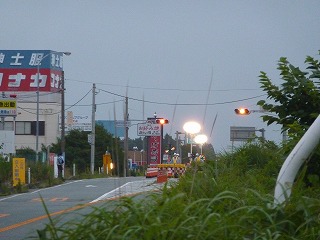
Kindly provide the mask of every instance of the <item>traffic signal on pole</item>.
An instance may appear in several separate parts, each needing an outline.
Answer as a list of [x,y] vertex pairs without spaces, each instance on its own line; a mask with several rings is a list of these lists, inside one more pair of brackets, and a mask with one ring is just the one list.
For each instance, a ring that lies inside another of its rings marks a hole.
[[236,114],[241,115],[249,115],[250,113],[250,111],[246,108],[239,108],[238,110],[238,108],[234,110]]
[[159,124],[163,124],[161,125],[165,124],[168,124],[169,123],[168,119],[160,118],[158,119],[156,119],[156,123]]

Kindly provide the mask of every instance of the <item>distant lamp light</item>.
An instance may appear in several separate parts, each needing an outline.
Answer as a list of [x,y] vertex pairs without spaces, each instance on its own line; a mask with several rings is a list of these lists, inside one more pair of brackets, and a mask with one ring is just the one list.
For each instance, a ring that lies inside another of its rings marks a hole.
[[194,138],[195,142],[199,144],[203,144],[207,142],[208,138],[207,136],[203,134],[200,134],[198,135]]
[[190,134],[194,134],[199,133],[201,129],[201,125],[199,123],[190,121],[191,122],[186,122],[183,127],[184,131]]
[[156,123],[159,124],[163,125],[164,124],[168,124],[169,123],[168,119],[160,118],[158,119],[156,119]]
[[250,113],[250,111],[246,108],[238,108],[234,110],[236,114],[241,115],[249,115]]

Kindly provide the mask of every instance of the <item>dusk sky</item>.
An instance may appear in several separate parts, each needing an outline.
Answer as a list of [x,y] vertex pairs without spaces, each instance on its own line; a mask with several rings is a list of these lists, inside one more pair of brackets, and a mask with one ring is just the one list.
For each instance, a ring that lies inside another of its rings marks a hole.
[[[64,58],[66,98],[66,111],[71,111],[75,114],[91,114],[92,92],[88,93],[95,82],[97,89],[96,101],[97,107],[96,120],[114,120],[114,103],[117,120],[123,120],[124,98],[127,94],[129,101],[129,119],[134,120],[142,120],[153,116],[155,111],[158,117],[169,118],[170,124],[165,127],[165,131],[173,136],[175,131],[183,131],[183,123],[194,119],[203,125],[203,133],[208,136],[216,151],[227,149],[231,146],[230,137],[230,126],[242,126],[264,128],[267,140],[281,141],[280,126],[267,126],[262,120],[257,112],[245,117],[236,115],[234,109],[241,106],[254,110],[258,109],[257,102],[262,99],[266,99],[266,94],[260,89],[259,78],[260,71],[266,72],[276,85],[281,83],[277,63],[280,57],[287,57],[292,64],[303,69],[307,68],[304,62],[307,55],[319,59],[320,41],[320,2],[316,0],[281,0],[255,1],[251,0],[197,1],[133,1],[81,0],[50,1],[30,0],[26,1],[0,0],[0,16],[1,50],[43,50],[68,51],[73,54]],[[130,126],[129,137],[136,138],[136,125]],[[211,134],[211,130],[216,114],[218,118]]]

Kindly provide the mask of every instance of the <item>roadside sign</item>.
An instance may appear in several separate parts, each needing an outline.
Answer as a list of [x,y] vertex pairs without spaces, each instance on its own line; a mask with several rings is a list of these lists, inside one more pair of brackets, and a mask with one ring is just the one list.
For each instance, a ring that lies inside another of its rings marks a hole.
[[17,108],[16,99],[1,98],[0,101],[0,116],[2,117],[11,116],[15,117],[17,114]]
[[131,123],[130,121],[116,120],[115,123],[117,128],[124,127],[130,127]]
[[20,182],[20,184],[25,184],[25,172],[26,168],[25,163],[25,158],[13,158],[13,162],[12,160],[13,166],[13,186],[17,186]]
[[138,123],[137,126],[137,135],[140,136],[161,136],[161,126],[162,125],[148,122],[146,123]]
[[[89,132],[92,131],[91,117],[88,115],[83,115],[73,114],[73,112],[72,111],[68,111],[66,116],[65,117],[65,131],[68,132],[72,130],[77,130]],[[59,128],[61,131],[61,116],[59,116]]]
[[241,127],[231,126],[230,129],[230,141],[246,141],[255,137],[255,127]]
[[92,134],[88,134],[87,138],[88,136],[88,142],[91,146],[92,142]]

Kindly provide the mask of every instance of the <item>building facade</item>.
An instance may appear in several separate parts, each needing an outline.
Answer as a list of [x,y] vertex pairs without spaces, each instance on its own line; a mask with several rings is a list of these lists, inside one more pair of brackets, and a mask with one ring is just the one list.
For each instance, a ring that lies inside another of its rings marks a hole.
[[[12,143],[13,149],[28,148],[37,150],[37,143],[40,151],[42,145],[47,146],[56,142],[61,133],[59,126],[59,118],[61,115],[62,84],[63,78],[63,53],[49,50],[0,50],[0,94],[1,92],[0,104],[8,99],[16,99],[16,105],[15,114],[7,115],[0,106],[0,115],[2,124],[0,124],[0,136],[5,136],[3,132],[12,132],[14,136],[14,140]],[[4,138],[0,137],[0,143]]]

